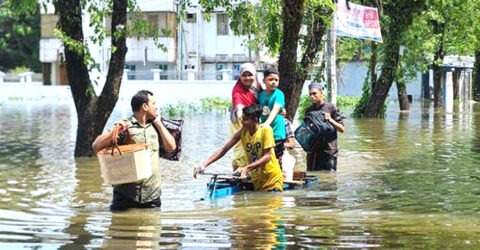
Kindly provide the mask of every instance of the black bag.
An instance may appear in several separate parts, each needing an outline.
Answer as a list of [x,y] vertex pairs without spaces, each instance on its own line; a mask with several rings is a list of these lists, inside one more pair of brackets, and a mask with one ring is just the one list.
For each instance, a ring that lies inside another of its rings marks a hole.
[[302,147],[306,152],[313,152],[321,150],[327,148],[327,143],[331,141],[334,136],[336,131],[332,124],[325,120],[323,111],[319,110],[320,111],[314,111],[308,112],[299,127],[295,130],[294,135],[296,139]]
[[179,119],[178,120],[174,119],[166,119],[162,117],[161,120],[164,125],[169,132],[171,133],[175,140],[177,146],[175,151],[169,152],[168,152],[160,145],[159,155],[162,158],[173,161],[179,161],[179,159],[181,155],[181,151],[182,147],[181,142],[182,128],[184,121]]

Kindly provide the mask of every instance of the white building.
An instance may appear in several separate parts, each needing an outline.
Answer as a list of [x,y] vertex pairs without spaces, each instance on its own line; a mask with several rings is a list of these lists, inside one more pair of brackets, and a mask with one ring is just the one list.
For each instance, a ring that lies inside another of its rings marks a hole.
[[[165,79],[172,80],[177,79],[218,80],[232,80],[238,77],[240,64],[247,62],[256,62],[260,64],[264,62],[273,62],[272,58],[265,56],[265,52],[259,53],[252,52],[244,45],[247,37],[234,36],[229,27],[229,18],[224,9],[217,9],[212,15],[211,21],[207,22],[203,17],[203,12],[197,7],[196,0],[186,9],[187,17],[185,21],[177,23],[176,18],[178,11],[177,1],[171,0],[162,0],[156,1],[144,0],[137,1],[144,18],[153,23],[159,31],[166,29],[170,31],[170,35],[160,35],[159,42],[167,48],[166,53],[155,45],[153,37],[138,39],[132,37],[127,39],[128,51],[126,57],[125,67],[129,80],[154,80],[153,69],[160,69],[160,80]],[[48,10],[41,15],[40,60],[43,64],[43,75],[44,83],[49,85],[68,84],[65,66],[62,62],[63,58],[63,47],[62,42],[52,34],[58,18],[55,14],[51,5]],[[101,46],[89,41],[90,52],[100,66],[101,73],[105,76],[108,69],[110,50],[110,38],[106,38]],[[88,26],[89,16],[86,12],[83,19],[84,34],[87,41],[89,36],[93,35],[93,28]],[[105,26],[109,30],[110,20],[106,19]],[[228,79],[223,79],[225,75]]]

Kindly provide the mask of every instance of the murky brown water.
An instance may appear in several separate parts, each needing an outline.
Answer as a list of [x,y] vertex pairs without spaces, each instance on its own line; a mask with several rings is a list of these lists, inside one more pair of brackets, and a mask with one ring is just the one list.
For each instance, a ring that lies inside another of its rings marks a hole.
[[[228,116],[220,112],[198,113],[185,117],[184,140],[184,155],[180,162],[162,161],[163,173],[162,210],[133,210],[123,213],[112,213],[108,211],[112,188],[102,184],[96,158],[73,159],[73,151],[76,128],[75,110],[69,102],[23,101],[11,101],[0,104],[0,243],[3,249],[21,248],[50,249],[60,248],[71,249],[109,248],[114,249],[156,248],[232,248],[236,249],[269,248],[353,248],[357,249],[378,248],[413,249],[480,248],[480,107],[477,103],[456,107],[454,114],[434,112],[429,105],[414,104],[411,112],[407,114],[389,111],[385,120],[363,120],[345,119],[346,133],[339,136],[341,149],[338,173],[318,173],[321,183],[306,190],[287,191],[281,194],[242,193],[212,201],[198,201],[204,194],[208,177],[192,178],[192,167],[202,161],[224,143],[228,136]],[[129,114],[129,105],[120,103],[109,123]],[[214,171],[228,172],[230,159],[228,155],[210,168]],[[301,160],[297,168],[304,167]],[[297,157],[302,158],[301,149]]]

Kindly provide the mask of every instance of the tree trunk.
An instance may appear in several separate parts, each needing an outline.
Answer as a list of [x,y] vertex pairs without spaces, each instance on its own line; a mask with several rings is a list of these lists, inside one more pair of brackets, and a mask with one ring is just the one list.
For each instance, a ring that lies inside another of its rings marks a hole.
[[377,78],[377,73],[376,69],[378,60],[377,55],[378,57],[377,50],[377,45],[375,41],[371,41],[371,53],[369,69],[370,71],[370,79],[371,89],[372,89],[376,86]]
[[399,57],[399,53],[400,43],[399,45],[400,31],[398,25],[393,21],[396,19],[392,19],[389,29],[386,47],[385,50],[385,55],[380,76],[376,84],[372,89],[372,94],[369,100],[368,100],[364,115],[367,117],[379,117],[383,114],[384,104],[389,91],[394,80],[395,74],[395,69],[397,68]]
[[439,108],[443,106],[443,96],[442,92],[443,86],[443,74],[441,64],[443,63],[444,53],[444,46],[443,39],[445,32],[444,25],[438,22],[439,21],[434,21],[433,25],[434,31],[434,35],[442,35],[440,41],[434,56],[433,66],[432,67],[433,71],[434,83],[434,108]]
[[[112,46],[117,49],[112,53],[106,82],[101,94],[99,97],[95,96],[89,75],[88,66],[85,62],[85,50],[79,51],[65,43],[65,55],[68,78],[77,113],[78,122],[75,152],[76,157],[93,155],[91,144],[98,135],[102,133],[104,127],[117,101],[122,77],[126,50],[127,52],[125,35],[121,32],[123,34],[116,38],[112,37]],[[56,9],[59,13],[58,27],[69,37],[75,41],[83,43],[84,39],[82,28],[82,12],[80,0],[63,0],[56,2]],[[127,0],[116,0],[113,2],[112,25],[112,30],[111,34],[115,34],[116,28],[119,24],[126,26]]]
[[326,24],[320,16],[331,15],[332,11],[318,8],[314,12],[313,20],[311,28],[308,32],[309,36],[305,39],[302,57],[297,67],[297,52],[298,42],[300,38],[299,33],[302,23],[304,12],[304,5],[303,0],[298,1],[290,0],[285,0],[283,8],[283,30],[290,31],[283,33],[281,49],[279,59],[279,71],[281,75],[281,83],[278,87],[284,92],[286,101],[287,118],[292,121],[297,111],[303,86],[306,79],[315,62],[318,53],[322,48],[322,39],[326,30]]
[[297,49],[299,38],[299,33],[302,23],[304,12],[304,0],[284,0],[282,10],[283,30],[289,32],[283,32],[282,42],[280,51],[278,68],[281,78],[279,87],[284,93],[286,102],[287,118],[292,121],[297,109],[303,85],[303,84],[298,85],[296,80],[298,75],[297,66]]
[[434,82],[434,108],[439,108],[443,106],[442,92],[443,86],[443,81],[442,70],[439,64],[435,62],[439,62],[437,61],[439,60],[443,61],[443,57],[440,52],[437,52],[434,57],[434,62],[433,66],[432,66]]
[[405,82],[401,81],[397,81],[396,86],[397,86],[398,96],[399,106],[401,111],[404,111],[409,110],[410,107]]
[[424,9],[425,1],[417,1],[413,2],[405,0],[393,1],[388,4],[382,5],[385,12],[391,19],[389,24],[388,31],[386,35],[385,53],[380,76],[374,87],[372,89],[372,94],[367,103],[367,106],[364,112],[364,116],[369,117],[379,117],[383,114],[385,101],[392,84],[395,79],[399,60],[399,52],[400,44],[399,44],[402,32],[407,29],[411,24],[415,15],[419,13]]
[[475,57],[474,76],[473,81],[474,91],[473,96],[474,100],[479,101],[480,99],[480,50],[477,50],[475,53]]

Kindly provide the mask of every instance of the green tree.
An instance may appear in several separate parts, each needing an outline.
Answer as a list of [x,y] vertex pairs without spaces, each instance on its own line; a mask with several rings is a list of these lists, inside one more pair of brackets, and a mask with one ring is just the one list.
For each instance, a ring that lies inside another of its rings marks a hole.
[[401,38],[403,33],[409,29],[414,17],[420,13],[424,8],[426,4],[424,0],[416,0],[412,1],[408,0],[383,1],[383,7],[386,23],[382,24],[386,26],[386,31],[384,35],[384,53],[381,65],[381,73],[376,83],[372,88],[372,93],[369,97],[362,115],[369,117],[381,117],[383,114],[385,101],[389,91],[398,74],[400,57],[399,52],[401,44]]
[[[127,49],[126,42],[126,37],[146,37],[149,33],[159,47],[164,48],[157,40],[159,31],[155,29],[153,24],[139,16],[138,6],[134,0],[112,0],[97,2],[81,0],[64,0],[60,1],[52,0],[46,3],[52,3],[59,18],[55,34],[63,41],[66,67],[70,87],[77,113],[78,124],[74,156],[93,156],[91,145],[97,135],[102,133],[106,123],[112,112],[118,99],[123,73]],[[89,53],[88,42],[100,44],[107,38],[111,39],[111,45],[110,58],[107,77],[100,95],[96,95],[93,89],[93,84],[99,84],[90,80],[89,72],[93,69],[98,68],[98,65]],[[37,6],[37,0],[25,0],[19,1],[7,0],[12,10],[18,13],[31,13]],[[85,37],[83,33],[84,16],[89,16],[88,25],[93,29],[95,34],[90,37]],[[111,16],[111,27],[104,27],[104,19]],[[90,15],[83,15],[86,11]]]
[[6,71],[21,66],[27,67],[36,72],[41,71],[41,65],[38,59],[39,55],[40,23],[40,16],[38,8],[34,8],[30,11],[25,11],[17,12],[15,7],[8,2],[3,3],[0,0],[0,59],[0,70]]
[[[331,1],[300,1],[284,0],[283,11],[282,9],[283,30],[289,32],[283,32],[278,67],[284,84],[280,85],[280,89],[285,93],[287,114],[289,115],[289,119],[292,120],[296,113],[300,100],[301,92],[305,81],[309,73],[317,62],[318,58],[319,52],[323,50],[323,38],[329,26],[334,7]],[[302,25],[305,25],[307,31],[305,35],[300,35],[300,29]],[[302,52],[298,61],[297,56],[298,43],[302,44],[300,48]]]
[[[480,29],[479,25],[470,25],[473,29],[473,35],[475,40],[474,45],[474,51],[475,63],[473,73],[474,76],[473,81],[473,95],[475,100],[478,101],[480,100]],[[476,24],[480,23],[480,14],[477,10],[476,12],[475,10],[472,24]],[[476,10],[480,9],[480,1],[475,1],[473,8]]]
[[[442,106],[442,89],[443,85],[442,78],[442,73],[443,57],[446,55],[474,55],[476,40],[477,26],[471,24],[478,20],[478,1],[474,0],[451,0],[447,1],[441,0],[430,0],[425,10],[422,14],[415,17],[411,27],[402,37],[402,44],[406,47],[404,56],[402,56],[402,65],[404,65],[404,75],[411,76],[419,71],[425,72],[429,69],[433,69],[434,73],[434,107],[438,108]],[[458,89],[458,82],[453,88]],[[457,94],[454,98],[459,98]]]
[[77,112],[78,124],[75,151],[75,156],[92,156],[92,152],[91,145],[96,136],[102,133],[104,127],[118,99],[121,83],[127,49],[126,42],[126,33],[128,0],[112,0],[112,17],[111,34],[112,52],[106,81],[100,96],[96,96],[93,91],[93,87],[89,75],[91,59],[86,46],[82,26],[82,11],[86,6],[79,0],[63,0],[55,2],[55,9],[59,16],[59,20],[57,25],[59,32],[65,46],[65,56],[68,79]]
[[[471,24],[478,22],[478,8],[479,1],[473,0],[462,1],[456,0],[431,0],[425,2],[422,8],[417,9],[410,24],[402,29],[401,35],[393,40],[398,43],[401,53],[391,52],[399,54],[398,61],[392,73],[393,80],[397,85],[399,92],[400,110],[408,109],[408,104],[406,100],[405,82],[415,77],[419,71],[425,72],[429,69],[435,69],[435,107],[441,107],[442,96],[441,67],[443,63],[443,56],[447,54],[454,55],[473,55],[474,48],[478,40],[478,26]],[[363,95],[362,100],[356,108],[356,114],[365,115],[365,111],[370,104],[366,101],[371,99],[372,91],[378,91],[383,88],[374,87],[377,83],[376,78],[371,72],[375,72],[375,62],[374,58],[376,50],[372,43],[371,51],[372,51],[368,76],[370,80],[365,82],[370,85],[365,90],[370,92]],[[390,58],[389,54],[384,53],[391,44],[389,40],[393,20],[391,15],[396,13],[389,11],[381,12],[382,14],[381,22],[386,43],[379,45],[379,60],[383,68]],[[381,1],[381,6],[387,8],[391,5],[390,1]],[[381,111],[375,115],[375,117],[383,116]],[[399,0],[394,4],[402,4]],[[402,18],[408,18],[405,14]]]
[[[231,29],[238,35],[252,35],[253,39],[249,40],[249,46],[256,51],[266,46],[272,55],[279,55],[278,66],[282,83],[279,87],[285,94],[287,114],[289,119],[293,119],[297,110],[303,85],[309,73],[317,62],[319,53],[323,48],[323,37],[330,22],[334,6],[331,0],[262,0],[257,3],[244,2],[236,5],[224,0],[201,0],[200,3],[207,13],[211,13],[217,7],[226,7],[231,19]],[[299,34],[303,24],[307,32]],[[297,51],[301,51],[299,57]]]
[[480,46],[478,46],[477,50],[475,53],[475,57],[474,76],[474,99],[479,102],[480,98]]

